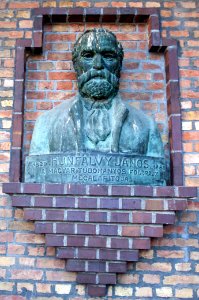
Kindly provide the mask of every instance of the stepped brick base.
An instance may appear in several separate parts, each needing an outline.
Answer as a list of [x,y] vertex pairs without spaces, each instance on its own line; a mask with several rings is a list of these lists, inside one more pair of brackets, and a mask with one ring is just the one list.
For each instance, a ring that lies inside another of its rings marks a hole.
[[73,185],[5,183],[4,186],[4,192],[12,194],[12,206],[24,207],[24,219],[35,222],[35,232],[45,234],[46,246],[53,246],[57,248],[56,254],[58,258],[67,259],[66,268],[67,271],[77,272],[77,283],[88,284],[88,294],[91,296],[104,296],[106,293],[106,286],[110,284],[116,284],[116,273],[125,273],[127,270],[127,262],[137,261],[139,256],[139,250],[144,249],[150,249],[150,239],[163,237],[163,224],[174,224],[175,220],[175,210],[186,210],[187,198],[196,196],[196,189],[185,187],[153,187],[137,186],[133,187],[127,186],[95,186]]

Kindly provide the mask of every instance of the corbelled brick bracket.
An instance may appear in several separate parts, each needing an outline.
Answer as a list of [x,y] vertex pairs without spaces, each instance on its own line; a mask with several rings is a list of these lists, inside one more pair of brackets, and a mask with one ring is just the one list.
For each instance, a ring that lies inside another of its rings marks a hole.
[[[11,195],[13,206],[23,207],[26,220],[35,221],[35,232],[45,234],[47,246],[53,246],[57,248],[57,257],[67,260],[66,267],[67,271],[77,271],[77,283],[88,284],[88,295],[93,296],[105,296],[107,284],[116,284],[116,274],[127,272],[127,262],[137,261],[139,256],[139,249],[150,249],[150,239],[156,237],[163,237],[163,224],[175,224],[175,211],[186,209],[187,198],[197,196],[196,188],[183,186],[182,144],[181,117],[179,98],[179,86],[177,52],[177,42],[174,40],[162,38],[160,31],[158,10],[149,8],[128,9],[100,8],[40,8],[32,10],[32,14],[34,18],[33,39],[18,39],[16,46],[16,62],[12,138],[10,172],[10,183],[4,183],[3,191]],[[31,184],[21,182],[22,172],[23,121],[24,113],[24,90],[26,59],[26,52],[42,53],[43,24],[65,22],[136,23],[148,23],[149,51],[163,53],[165,58],[165,66],[167,89],[168,118],[169,122],[172,186],[162,187],[138,186],[112,186],[60,184]]]

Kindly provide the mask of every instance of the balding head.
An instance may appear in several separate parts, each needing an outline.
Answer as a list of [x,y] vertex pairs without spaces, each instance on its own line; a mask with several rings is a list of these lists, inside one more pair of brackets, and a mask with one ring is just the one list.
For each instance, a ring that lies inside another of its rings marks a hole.
[[88,98],[95,100],[105,100],[113,97],[117,94],[119,87],[119,80],[123,57],[123,49],[121,45],[117,40],[115,35],[111,32],[107,30],[101,28],[99,29],[95,29],[89,30],[83,33],[77,41],[74,46],[72,57],[75,70],[77,74],[79,91],[82,96]]
[[78,39],[75,44],[72,53],[72,59],[74,67],[74,68],[78,74],[78,62],[80,58],[82,52],[86,46],[92,47],[94,48],[101,43],[105,44],[110,45],[114,48],[119,64],[118,63],[117,76],[121,75],[120,74],[120,70],[121,70],[124,53],[123,52],[123,48],[120,42],[118,42],[116,36],[110,31],[106,29],[100,28],[93,28],[95,29],[88,30],[83,33]]

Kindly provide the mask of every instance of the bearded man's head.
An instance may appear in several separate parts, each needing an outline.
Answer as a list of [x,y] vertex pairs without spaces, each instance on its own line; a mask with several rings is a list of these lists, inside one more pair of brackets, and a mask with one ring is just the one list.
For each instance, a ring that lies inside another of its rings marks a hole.
[[117,40],[115,35],[111,32],[107,30],[101,28],[99,29],[95,29],[89,30],[83,33],[77,41],[74,46],[72,57],[74,67],[78,77],[78,86],[81,96],[95,100],[106,100],[113,97],[117,94],[119,87],[119,80],[123,57],[123,49],[121,44]]

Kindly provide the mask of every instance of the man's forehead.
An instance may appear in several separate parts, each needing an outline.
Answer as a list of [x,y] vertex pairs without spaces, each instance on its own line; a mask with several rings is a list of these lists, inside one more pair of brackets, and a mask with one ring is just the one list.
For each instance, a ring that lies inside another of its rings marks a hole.
[[81,46],[82,49],[82,47],[85,49],[102,48],[111,48],[113,51],[113,46],[116,50],[117,46],[117,42],[114,36],[111,34],[107,32],[87,32],[82,38],[80,42]]

